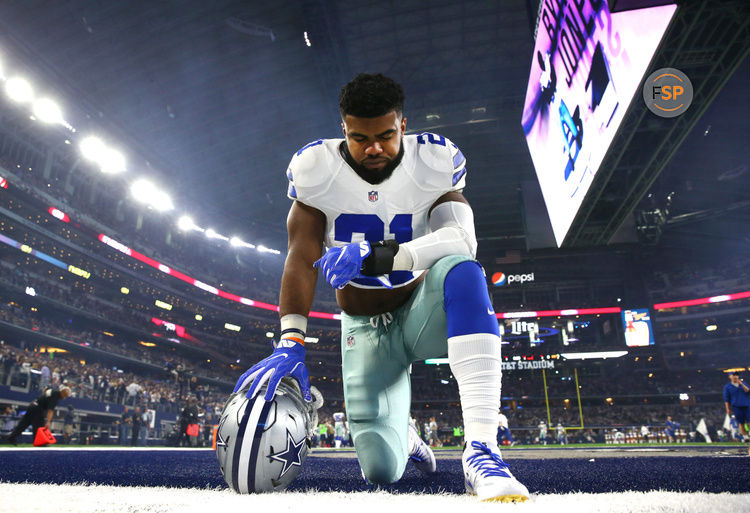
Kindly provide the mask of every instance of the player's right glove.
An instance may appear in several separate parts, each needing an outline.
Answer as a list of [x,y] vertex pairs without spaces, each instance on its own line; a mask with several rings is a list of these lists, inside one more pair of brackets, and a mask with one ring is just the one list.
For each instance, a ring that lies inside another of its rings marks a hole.
[[288,338],[282,338],[270,356],[253,366],[240,377],[234,389],[235,394],[249,384],[251,384],[246,395],[250,400],[254,397],[267,380],[268,386],[264,398],[267,402],[272,400],[282,378],[289,375],[298,381],[303,396],[306,401],[312,401],[308,371],[304,363],[305,351],[303,342]]

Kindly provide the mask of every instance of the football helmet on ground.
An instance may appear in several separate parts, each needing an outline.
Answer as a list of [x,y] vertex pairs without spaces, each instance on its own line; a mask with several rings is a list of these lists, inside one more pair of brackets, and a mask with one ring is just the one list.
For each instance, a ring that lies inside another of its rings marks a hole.
[[315,387],[311,387],[313,402],[307,402],[303,399],[299,386],[293,379],[284,378],[279,385],[272,400],[266,401],[262,392],[251,399],[246,398],[247,388],[242,388],[230,396],[224,407],[217,432],[216,451],[220,468],[228,485],[238,493],[253,493],[279,491],[288,487],[298,474],[311,446],[311,441],[318,423],[317,410],[323,403],[322,395]]

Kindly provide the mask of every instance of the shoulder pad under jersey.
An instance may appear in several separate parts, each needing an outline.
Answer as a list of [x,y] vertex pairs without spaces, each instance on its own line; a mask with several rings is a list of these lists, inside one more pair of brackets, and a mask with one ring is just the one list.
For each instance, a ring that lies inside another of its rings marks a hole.
[[338,156],[338,146],[342,140],[328,139],[321,139],[307,144],[294,153],[291,160],[286,173],[289,183],[287,195],[290,199],[303,201],[308,198],[316,196],[327,189],[340,166],[336,160]]
[[455,144],[443,136],[431,133],[423,133],[413,136],[416,144],[417,160],[417,169],[424,168],[431,171],[418,178],[420,183],[434,189],[447,191],[461,191],[465,186],[466,160],[463,154]]

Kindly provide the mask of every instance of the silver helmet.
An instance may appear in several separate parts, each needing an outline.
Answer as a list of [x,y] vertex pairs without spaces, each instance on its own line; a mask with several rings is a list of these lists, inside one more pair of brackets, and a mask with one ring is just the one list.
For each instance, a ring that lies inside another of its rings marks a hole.
[[317,410],[324,402],[319,391],[312,386],[313,403],[308,403],[303,399],[297,381],[285,377],[279,385],[273,400],[266,403],[263,397],[268,384],[263,386],[253,400],[245,397],[249,386],[231,395],[224,407],[217,432],[216,451],[221,470],[228,485],[238,493],[253,493],[279,491],[288,487],[298,474],[312,444],[315,429],[318,423]]

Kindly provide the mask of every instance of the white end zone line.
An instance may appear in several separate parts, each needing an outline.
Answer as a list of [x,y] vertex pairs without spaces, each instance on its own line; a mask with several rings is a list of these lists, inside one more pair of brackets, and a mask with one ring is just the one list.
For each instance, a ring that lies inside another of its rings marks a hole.
[[450,494],[391,494],[383,491],[365,492],[286,492],[251,495],[240,495],[229,490],[152,487],[120,487],[112,486],[13,484],[0,482],[1,511],[5,513],[49,513],[50,508],[56,513],[184,513],[214,511],[295,511],[302,509],[309,511],[344,511],[353,507],[361,507],[365,510],[418,511],[425,510],[431,513],[481,513],[515,511],[526,513],[583,513],[593,511],[600,513],[706,513],[734,513],[750,510],[750,494],[653,492],[533,494],[528,502],[516,505],[479,502],[474,496]]

